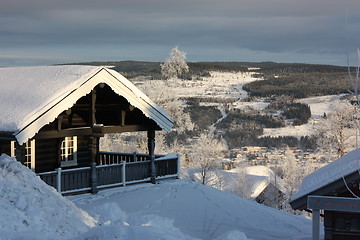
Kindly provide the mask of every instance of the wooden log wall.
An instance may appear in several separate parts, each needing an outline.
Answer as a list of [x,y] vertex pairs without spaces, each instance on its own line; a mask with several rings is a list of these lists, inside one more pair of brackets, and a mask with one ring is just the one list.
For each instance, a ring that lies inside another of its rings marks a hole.
[[3,153],[8,155],[9,157],[11,154],[11,145],[10,141],[0,141],[0,156]]

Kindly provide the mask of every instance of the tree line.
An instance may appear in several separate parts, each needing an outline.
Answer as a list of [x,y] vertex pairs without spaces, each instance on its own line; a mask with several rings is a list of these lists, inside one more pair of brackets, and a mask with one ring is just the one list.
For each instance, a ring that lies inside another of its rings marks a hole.
[[313,96],[332,95],[337,95],[343,93],[347,93],[351,87],[348,80],[348,76],[346,72],[308,72],[306,73],[289,73],[269,76],[265,76],[263,80],[252,82],[244,85],[243,89],[249,92],[250,96],[262,97],[285,96],[283,95],[291,96],[295,98],[304,98]]

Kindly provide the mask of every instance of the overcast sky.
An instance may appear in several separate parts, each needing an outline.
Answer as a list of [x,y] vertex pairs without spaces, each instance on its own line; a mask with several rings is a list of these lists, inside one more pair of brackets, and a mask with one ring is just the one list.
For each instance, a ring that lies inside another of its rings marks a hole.
[[[258,62],[263,61],[313,63],[340,65],[346,65],[346,57],[347,45],[350,52],[351,64],[356,64],[356,50],[360,45],[360,0],[0,0],[0,66],[45,65],[49,64],[92,61],[110,61],[129,60],[164,61],[172,48],[176,46],[187,53],[187,61],[247,61]],[[348,11],[348,25],[346,25],[346,11]],[[347,42],[347,31],[350,35]]]

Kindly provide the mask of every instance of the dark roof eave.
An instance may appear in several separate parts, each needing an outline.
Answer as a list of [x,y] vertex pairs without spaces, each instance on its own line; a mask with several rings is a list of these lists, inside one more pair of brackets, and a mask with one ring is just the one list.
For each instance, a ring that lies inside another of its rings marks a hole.
[[4,131],[0,131],[0,140],[11,140],[9,141],[14,140],[16,140],[15,136],[14,135],[13,136],[14,132]]

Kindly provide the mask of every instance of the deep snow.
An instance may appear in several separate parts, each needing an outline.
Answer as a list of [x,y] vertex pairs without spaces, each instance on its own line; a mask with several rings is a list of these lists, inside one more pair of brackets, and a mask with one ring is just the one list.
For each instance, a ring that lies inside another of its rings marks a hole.
[[308,219],[279,211],[213,188],[182,180],[175,180],[163,181],[158,184],[143,184],[104,190],[95,195],[87,194],[64,198],[53,189],[45,184],[29,169],[23,166],[14,159],[3,154],[0,158],[0,223],[1,239],[63,239],[84,240],[94,239],[98,240],[119,239],[174,239],[178,240],[207,239],[225,240],[242,239],[310,239],[311,225]]
[[84,211],[78,208],[70,201],[58,194],[54,189],[46,184],[29,169],[24,166],[14,158],[11,158],[3,153],[0,157],[0,240],[4,240],[13,239],[55,239],[60,238],[65,239],[86,231],[95,226],[95,220]]

